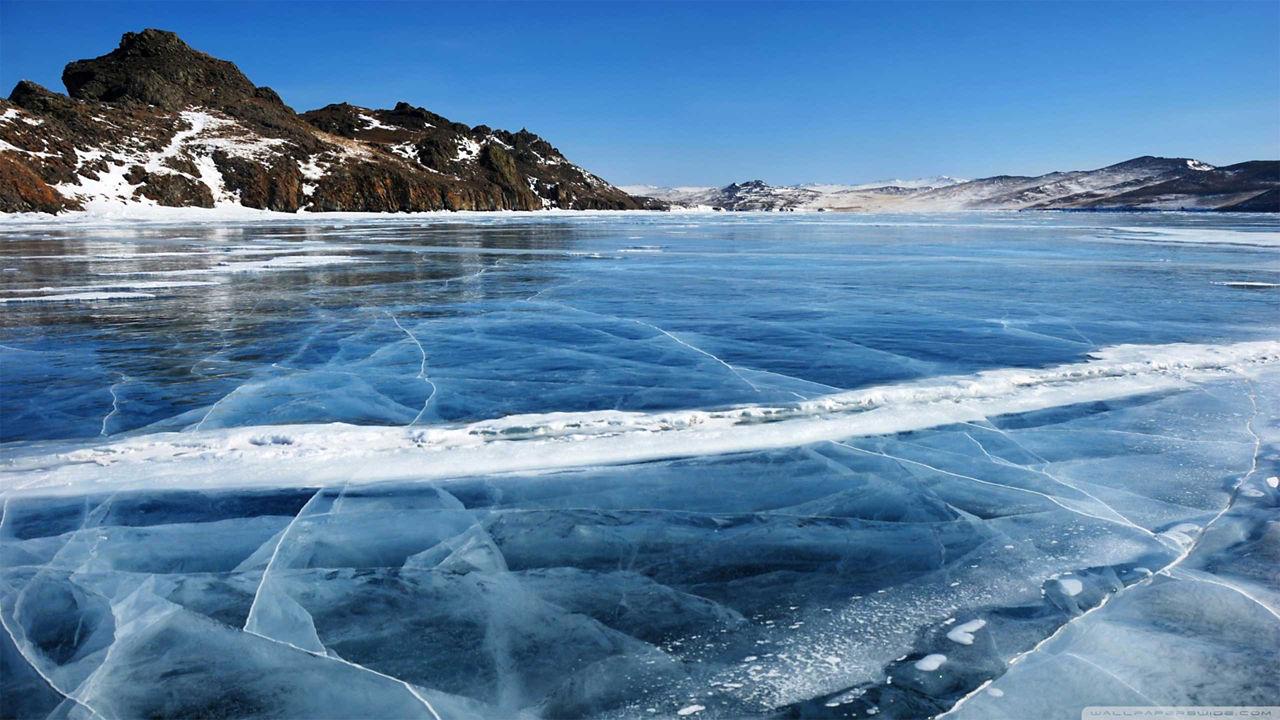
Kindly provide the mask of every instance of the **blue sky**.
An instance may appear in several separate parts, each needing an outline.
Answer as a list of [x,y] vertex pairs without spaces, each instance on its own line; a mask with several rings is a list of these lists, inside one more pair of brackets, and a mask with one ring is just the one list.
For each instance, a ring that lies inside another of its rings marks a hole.
[[855,182],[945,174],[967,177],[1092,168],[1144,154],[1194,157],[1216,164],[1280,157],[1280,2],[1040,3],[496,3],[22,2],[0,1],[0,93],[24,77],[60,91],[64,63],[109,52],[125,31],[154,27],[175,31],[195,48],[235,62],[256,83],[271,86],[298,111],[341,101],[383,108],[403,99],[464,123],[536,131],[577,162],[616,183],[717,184],[760,177],[772,183]]

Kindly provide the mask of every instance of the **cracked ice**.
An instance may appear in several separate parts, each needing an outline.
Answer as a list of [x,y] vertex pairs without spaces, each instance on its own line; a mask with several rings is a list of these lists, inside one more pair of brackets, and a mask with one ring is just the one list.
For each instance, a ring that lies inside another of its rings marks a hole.
[[1249,220],[1148,215],[1123,220],[1178,232],[1177,254],[1162,242],[1108,242],[1114,233],[1085,217],[891,218],[567,214],[466,215],[290,220],[251,223],[0,226],[4,292],[24,301],[0,304],[0,434],[6,453],[0,469],[0,690],[6,716],[112,718],[148,716],[514,718],[760,717],[1077,718],[1085,705],[1268,705],[1280,692],[1273,670],[1279,639],[1280,355],[1275,292],[1235,287],[1276,281],[1275,249],[1221,238],[1263,230]]

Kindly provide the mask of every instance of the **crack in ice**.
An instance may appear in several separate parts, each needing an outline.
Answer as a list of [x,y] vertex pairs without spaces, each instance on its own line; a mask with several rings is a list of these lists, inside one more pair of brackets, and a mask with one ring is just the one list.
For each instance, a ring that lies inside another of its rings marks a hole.
[[689,349],[706,356],[712,359],[726,368],[739,379],[758,393],[763,391],[739,372],[734,366],[713,354],[684,341],[672,333],[655,325],[640,320],[632,319],[631,321],[637,324],[648,327],[661,333],[681,345]]
[[585,281],[581,278],[573,282],[560,285],[555,285],[549,286],[523,299],[523,302],[538,302],[537,299],[545,293],[555,290],[564,289],[578,285]]
[[1144,701],[1154,707],[1160,704],[1140,691],[1113,672],[1082,656],[1071,652],[1064,652],[1064,656],[1071,657],[1088,665],[1108,676],[1121,684],[1136,694]]
[[13,644],[19,655],[28,666],[57,694],[83,707],[91,713],[94,718],[104,719],[103,715],[83,700],[57,687],[51,678],[40,669],[23,650],[16,637],[5,618],[5,613],[0,610],[0,625]]
[[[1009,660],[1008,667],[1039,651],[1047,644],[1088,616],[1103,609],[1109,602],[1136,587],[1148,585],[1158,576],[1164,576],[1176,581],[1173,572],[1199,546],[1208,530],[1233,507],[1241,488],[1256,471],[1261,448],[1261,440],[1253,427],[1260,413],[1256,400],[1256,393],[1250,392],[1248,396],[1254,412],[1246,424],[1246,430],[1256,441],[1250,468],[1235,485],[1225,505],[1197,534],[1180,555],[1155,572],[1115,592],[1104,595],[1099,604],[1062,624],[1052,633],[1037,643],[1030,649],[1016,655]],[[938,716],[939,719],[951,715],[977,694],[978,690],[974,690],[960,698],[950,709]],[[1229,586],[1224,586],[1236,590],[1247,597],[1245,593]],[[1269,610],[1265,605],[1259,602],[1258,604]]]
[[1280,620],[1280,612],[1272,608],[1261,600],[1251,595],[1242,588],[1223,581],[1213,580],[1201,576],[1199,572],[1181,568],[1166,568],[1162,573],[1176,580],[1185,580],[1201,582],[1222,587],[1235,592],[1258,605],[1264,610]]
[[417,377],[431,386],[431,392],[424,402],[423,406],[416,416],[407,424],[410,426],[415,425],[427,410],[438,389],[435,383],[429,379],[426,373],[428,358],[427,354],[422,344],[409,330],[405,328],[390,311],[382,311],[389,316],[399,329],[405,333],[416,346],[421,355],[420,368]]
[[120,385],[129,382],[129,377],[119,372],[120,377],[120,381],[109,386],[108,389],[112,398],[112,407],[109,413],[103,419],[101,425],[100,436],[107,436],[107,425],[110,418],[117,414],[119,410],[119,399],[115,389]]
[[312,503],[324,494],[326,488],[322,487],[307,501],[283,530],[264,569],[257,589],[253,597],[243,630],[249,632],[249,626],[256,617],[255,613],[269,574],[275,563],[278,555],[287,538],[289,533],[303,516]]
[[244,632],[271,642],[286,646],[320,659],[337,662],[348,666],[400,684],[416,699],[421,702],[435,720],[443,720],[427,699],[420,694],[411,684],[406,681],[337,656],[320,653],[298,646],[292,643],[267,636],[252,630],[245,629]]
[[1254,449],[1249,470],[1245,473],[1233,487],[1226,504],[1214,517],[1199,530],[1192,541],[1187,546],[1182,554],[1155,574],[1163,574],[1171,577],[1170,572],[1184,561],[1202,542],[1209,529],[1234,506],[1239,496],[1239,492],[1245,483],[1256,473],[1262,445],[1261,439],[1254,429],[1254,424],[1260,415],[1255,392],[1250,392],[1248,396],[1254,413],[1247,422],[1245,429],[1254,438]]
[[237,386],[233,390],[217,400],[209,409],[193,429],[193,431],[199,431],[205,423],[222,403],[230,398],[249,383],[247,379],[245,382]]
[[1091,493],[1059,478],[1045,469],[1051,464],[1048,460],[1024,446],[1006,431],[994,426],[989,428],[969,422],[965,422],[961,424],[981,429],[996,432],[1006,438],[1015,446],[1041,463],[1041,467],[1024,466],[991,454],[982,443],[967,432],[961,433],[972,442],[995,464],[1037,473],[1060,485],[1085,495],[1114,515],[1117,520],[1123,524],[1138,530],[1167,544],[1171,542],[1148,529],[1140,526]]
[[1030,489],[1018,487],[981,479],[973,476],[952,472],[918,461],[882,452],[868,450],[838,441],[831,442],[855,451],[896,461],[920,466],[939,473],[988,485],[1035,495],[1043,498],[1069,512],[1104,522],[1112,523],[1127,527],[1137,528],[1147,534],[1151,532],[1135,525],[1127,524],[1114,519],[1091,514],[1064,504],[1051,495]]
[[[13,644],[15,649],[24,662],[55,692],[65,698],[83,707],[91,713],[93,717],[103,720],[104,716],[86,702],[59,688],[53,681],[24,651],[15,634],[5,618],[5,611],[0,607],[0,626]],[[0,506],[0,536],[2,536],[5,524],[9,517],[9,502],[12,496],[6,495],[3,502]],[[25,588],[18,593],[19,597],[25,592]],[[79,529],[83,530],[83,526]]]

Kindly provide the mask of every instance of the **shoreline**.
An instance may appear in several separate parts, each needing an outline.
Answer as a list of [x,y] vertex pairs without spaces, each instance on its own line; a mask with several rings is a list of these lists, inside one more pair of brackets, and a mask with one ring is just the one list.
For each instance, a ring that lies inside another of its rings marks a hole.
[[878,211],[799,209],[789,210],[718,210],[705,207],[675,207],[665,210],[585,210],[563,209],[474,211],[470,210],[439,210],[415,212],[303,211],[292,213],[235,206],[213,208],[128,205],[55,213],[32,212],[16,213],[0,213],[0,226],[85,225],[133,223],[158,224],[193,221],[210,222],[267,222],[405,220],[439,218],[505,218],[518,217],[539,218],[697,215],[702,216],[771,216],[802,215],[807,218],[821,214],[874,217],[891,216],[996,216],[1068,214],[1077,215],[1116,215],[1135,214],[1152,215],[1266,218],[1277,214],[1261,211],[1224,211],[1200,209],[1165,210],[1145,208],[1121,209],[994,209],[884,210]]

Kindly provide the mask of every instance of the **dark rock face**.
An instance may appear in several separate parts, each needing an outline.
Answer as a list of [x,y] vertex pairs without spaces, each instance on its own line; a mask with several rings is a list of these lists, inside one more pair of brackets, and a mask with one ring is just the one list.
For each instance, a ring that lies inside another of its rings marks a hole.
[[26,80],[17,84],[7,102],[0,100],[0,211],[60,211],[94,201],[155,203],[159,205],[211,207],[228,203],[284,212],[313,211],[533,210],[553,207],[583,209],[638,209],[643,203],[566,160],[553,146],[530,132],[511,133],[482,126],[473,128],[403,102],[386,111],[339,104],[297,115],[269,88],[256,86],[233,64],[192,49],[173,33],[152,29],[125,34],[118,48],[105,56],[70,63],[62,75],[70,96],[59,95]]
[[[70,96],[77,99],[108,102],[133,101],[175,111],[193,103],[217,107],[254,97],[256,89],[235,65],[192,49],[172,32],[147,29],[139,33],[125,33],[117,50],[101,57],[73,62],[65,67],[62,78]],[[280,104],[278,96],[268,89],[264,96]]]
[[[641,209],[643,203],[566,160],[554,146],[527,130],[512,133],[483,126],[469,127],[401,101],[391,110],[370,110],[346,104],[335,104],[299,115],[317,130],[386,151],[401,162],[426,172],[423,183],[442,187],[445,206],[451,209],[501,209],[534,210],[546,207],[608,210]],[[377,200],[364,195],[351,198],[361,208],[377,211],[385,203],[380,193]],[[377,169],[364,167],[358,173],[378,175]]]
[[143,197],[153,200],[161,206],[174,207],[192,206],[210,208],[215,205],[209,188],[184,174],[164,173],[150,173],[140,166],[134,166],[125,176],[131,183],[140,186],[135,192],[136,197]]
[[240,204],[252,208],[288,212],[295,212],[301,207],[302,193],[301,174],[296,163],[287,157],[276,157],[264,162],[235,156],[223,151],[215,151],[212,157],[228,189],[239,194]]

